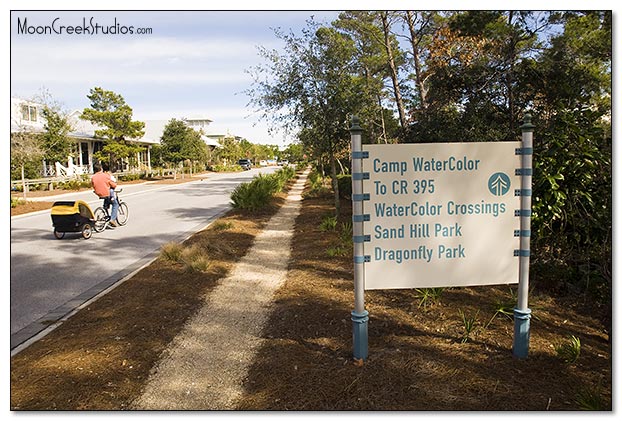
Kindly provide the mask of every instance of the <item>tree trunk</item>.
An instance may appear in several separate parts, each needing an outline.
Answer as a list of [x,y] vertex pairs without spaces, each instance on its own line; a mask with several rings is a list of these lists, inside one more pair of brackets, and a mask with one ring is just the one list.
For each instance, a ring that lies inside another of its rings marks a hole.
[[26,200],[27,196],[27,186],[25,180],[24,164],[22,164],[21,167],[21,175],[23,194],[23,199]]
[[415,80],[418,91],[421,106],[425,111],[428,107],[427,98],[427,90],[424,84],[421,72],[421,65],[419,55],[419,50],[417,38],[417,33],[415,29],[413,13],[412,11],[406,11],[407,19],[406,19],[410,34],[410,38],[413,56],[413,60],[415,71]]
[[407,125],[403,100],[399,86],[399,81],[396,67],[390,40],[390,29],[388,19],[388,12],[380,12],[383,27],[385,47],[387,54],[388,63],[390,68],[394,94],[395,99],[398,110],[399,118],[402,129],[405,129]]
[[384,143],[388,145],[388,139],[386,131],[386,127],[385,122],[381,99],[380,95],[377,96],[380,111],[380,115],[382,128],[382,134],[381,139],[383,139]]
[[334,154],[331,150],[330,157],[330,163],[331,179],[332,187],[334,192],[335,208],[335,216],[339,218],[340,212],[340,202],[338,182],[337,178],[336,169],[336,164]]
[[[506,82],[506,86],[508,94],[508,108],[509,114],[508,135],[510,139],[514,129],[514,107],[513,84],[514,65],[516,60],[516,43],[514,37],[514,32],[512,31],[510,36],[508,58],[510,67],[507,75]],[[513,11],[510,11],[508,17],[508,26],[512,26],[513,15]]]

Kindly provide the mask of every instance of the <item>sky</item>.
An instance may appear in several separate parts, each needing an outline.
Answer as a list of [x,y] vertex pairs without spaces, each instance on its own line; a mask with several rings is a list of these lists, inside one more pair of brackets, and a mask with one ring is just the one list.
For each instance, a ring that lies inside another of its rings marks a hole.
[[[262,2],[263,10],[256,10],[256,3],[229,0],[226,4],[229,10],[200,11],[185,9],[191,2],[179,0],[174,3],[178,10],[171,10],[172,2],[158,8],[158,2],[108,0],[105,6],[95,3],[89,8],[101,10],[84,10],[85,2],[64,1],[54,3],[57,10],[49,10],[49,3],[42,1],[10,1],[10,95],[31,100],[45,91],[67,111],[81,110],[90,106],[87,96],[91,88],[98,87],[120,94],[132,109],[136,120],[167,120],[186,117],[205,117],[213,121],[207,129],[208,134],[230,134],[247,138],[250,142],[283,146],[294,140],[294,136],[278,131],[270,134],[268,123],[259,120],[258,113],[249,105],[250,97],[244,92],[252,87],[252,77],[247,70],[267,62],[258,55],[258,46],[279,50],[283,45],[273,32],[274,27],[299,33],[312,15],[315,21],[329,23],[338,17],[337,4],[344,9],[378,9],[403,8],[404,2],[386,0],[380,5],[368,1],[312,2],[301,1],[297,4],[298,10],[270,10],[271,2]],[[118,33],[93,35],[77,34],[38,34],[44,27],[80,27],[91,24],[116,28]],[[565,9],[570,5],[566,2],[548,2],[547,9]],[[440,0],[434,4],[440,8],[455,9],[456,3]],[[516,2],[524,8],[529,8],[529,1]],[[484,1],[469,6],[487,8]],[[28,30],[20,34],[19,26]],[[536,3],[536,11],[542,4]]]
[[[87,97],[91,88],[98,87],[120,94],[132,109],[136,120],[166,120],[185,117],[206,117],[213,121],[207,129],[208,134],[228,133],[244,137],[254,143],[285,145],[293,139],[282,132],[269,133],[267,123],[260,121],[255,110],[248,105],[251,98],[244,91],[252,88],[252,77],[247,71],[264,61],[258,54],[258,46],[279,49],[283,46],[275,36],[272,27],[299,33],[313,14],[315,21],[329,22],[337,17],[338,12],[298,11],[118,11],[13,11],[11,15],[10,82],[12,96],[29,99],[46,92],[67,111],[80,110],[91,105]],[[67,27],[97,26],[112,27],[118,33],[100,33],[96,35],[68,34]],[[60,34],[40,34],[47,26],[64,33]]]

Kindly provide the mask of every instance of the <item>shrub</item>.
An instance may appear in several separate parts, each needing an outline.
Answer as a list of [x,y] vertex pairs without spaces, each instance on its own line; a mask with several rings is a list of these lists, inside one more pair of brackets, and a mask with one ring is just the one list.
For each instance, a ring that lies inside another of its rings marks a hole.
[[181,261],[184,265],[187,271],[192,272],[204,272],[209,269],[210,263],[208,258],[200,247],[195,245],[183,249],[181,253]]
[[273,196],[278,190],[278,180],[274,177],[259,175],[250,182],[238,185],[231,194],[232,207],[239,209],[243,209],[253,211],[263,208],[269,205]]
[[213,225],[213,229],[216,231],[224,231],[232,228],[234,223],[230,222],[218,221]]
[[127,181],[125,182],[133,181],[141,179],[141,173],[130,173],[132,174],[127,174],[119,176],[120,181]]
[[337,218],[334,216],[325,216],[322,221],[319,227],[321,231],[333,231],[336,229],[337,223]]
[[581,344],[580,339],[571,334],[568,341],[565,342],[556,346],[555,349],[559,358],[560,358],[566,363],[570,364],[576,362],[578,359],[580,354]]
[[310,173],[308,177],[309,185],[309,189],[303,195],[303,197],[320,197],[330,193],[333,189],[328,186],[330,186],[330,182],[318,172],[315,170]]
[[165,259],[174,262],[179,262],[181,258],[181,254],[184,247],[180,244],[175,242],[170,242],[161,246],[160,255]]
[[242,167],[236,164],[216,164],[207,167],[208,171],[219,172],[238,172],[242,171]]

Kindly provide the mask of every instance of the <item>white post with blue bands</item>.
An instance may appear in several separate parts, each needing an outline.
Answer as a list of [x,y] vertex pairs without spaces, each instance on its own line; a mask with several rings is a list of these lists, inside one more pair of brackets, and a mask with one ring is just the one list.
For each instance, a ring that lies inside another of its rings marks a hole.
[[521,173],[521,189],[516,193],[521,195],[521,209],[516,213],[520,218],[520,250],[515,250],[515,255],[519,256],[519,277],[517,306],[514,310],[514,331],[513,356],[522,359],[527,358],[529,346],[530,326],[531,311],[528,306],[529,272],[530,257],[531,211],[533,136],[534,127],[531,123],[531,115],[527,114],[524,117],[524,123],[521,127],[522,133],[522,147],[515,152],[521,155],[522,168],[516,170]]
[[362,160],[366,158],[367,154],[363,153],[361,137],[362,129],[359,125],[359,119],[353,115],[350,131],[351,135],[352,169],[352,197],[354,265],[354,309],[351,313],[351,318],[353,325],[353,357],[358,360],[368,360],[368,313],[365,309],[364,298],[365,282],[364,263],[368,260],[364,253],[364,245],[365,239],[363,221],[369,220],[369,216],[364,214],[364,201],[369,199],[369,194],[363,194],[363,179],[368,178],[363,172]]

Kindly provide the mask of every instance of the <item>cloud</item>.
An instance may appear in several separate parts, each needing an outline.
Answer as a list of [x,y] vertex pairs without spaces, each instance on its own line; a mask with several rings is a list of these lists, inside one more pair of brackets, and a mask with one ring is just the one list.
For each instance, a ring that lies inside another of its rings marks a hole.
[[214,84],[247,82],[251,79],[244,71],[257,61],[256,47],[248,42],[233,39],[211,38],[194,40],[151,37],[119,43],[108,40],[63,40],[59,41],[45,40],[17,42],[12,45],[11,58],[12,82],[17,84],[21,83],[46,81],[52,83],[68,83],[102,81],[113,83],[139,83]]

